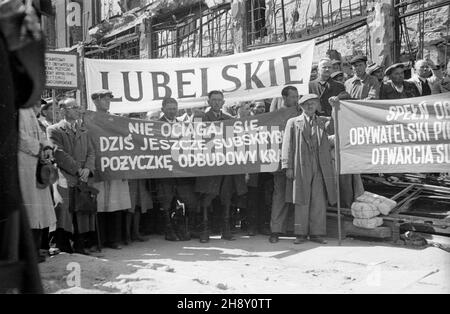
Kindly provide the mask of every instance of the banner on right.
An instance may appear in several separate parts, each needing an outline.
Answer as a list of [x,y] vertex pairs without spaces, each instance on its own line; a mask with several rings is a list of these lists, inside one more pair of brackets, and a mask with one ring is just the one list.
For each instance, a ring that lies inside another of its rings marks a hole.
[[450,172],[450,93],[405,99],[360,101],[354,100],[340,101],[340,107],[338,113],[338,129],[340,149],[341,174],[374,173],[439,172]]

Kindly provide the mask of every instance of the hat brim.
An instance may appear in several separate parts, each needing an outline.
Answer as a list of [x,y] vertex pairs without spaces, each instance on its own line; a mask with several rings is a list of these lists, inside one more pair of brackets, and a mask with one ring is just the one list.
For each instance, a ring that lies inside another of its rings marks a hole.
[[315,100],[320,103],[320,99],[318,98],[308,98],[308,99],[301,101],[298,103],[301,107],[303,105],[307,102],[313,100]]
[[405,69],[405,65],[403,64],[397,64],[399,65],[392,66],[387,69],[386,68],[385,75],[387,76],[391,74],[393,70],[398,69],[396,68],[400,68],[404,70]]

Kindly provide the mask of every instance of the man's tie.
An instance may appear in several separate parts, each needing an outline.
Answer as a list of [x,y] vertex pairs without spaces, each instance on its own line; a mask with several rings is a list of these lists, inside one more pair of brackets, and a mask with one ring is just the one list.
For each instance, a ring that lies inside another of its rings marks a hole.
[[427,80],[423,81],[421,79],[422,91],[422,96],[432,95],[431,94],[431,90]]
[[316,125],[315,118],[314,116],[310,118],[310,119],[311,135],[314,136],[315,136],[316,132]]

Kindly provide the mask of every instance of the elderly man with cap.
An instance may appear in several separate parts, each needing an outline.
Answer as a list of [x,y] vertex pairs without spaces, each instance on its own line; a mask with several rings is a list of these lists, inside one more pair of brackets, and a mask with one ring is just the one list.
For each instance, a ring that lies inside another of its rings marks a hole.
[[295,217],[294,232],[296,236],[294,243],[299,244],[304,242],[308,235],[310,240],[321,244],[327,243],[323,238],[326,234],[326,215],[327,201],[331,204],[336,203],[336,194],[330,144],[328,136],[333,134],[333,120],[327,117],[320,117],[315,114],[320,104],[318,95],[308,94],[301,98],[299,104],[303,111],[301,115],[288,120],[285,130],[282,146],[282,169],[285,169],[288,180],[286,197],[287,201],[294,203],[295,207]]
[[[100,238],[103,244],[107,247],[115,249],[121,249],[119,243],[122,238],[122,217],[125,211],[131,209],[131,201],[128,180],[112,180],[110,181],[95,182],[94,187],[98,189],[99,193],[97,197]],[[108,90],[100,90],[92,94],[91,97],[96,107],[97,115],[109,115],[110,103],[113,96],[112,92]],[[96,169],[100,169],[100,165],[96,165]]]
[[359,55],[352,58],[350,63],[354,72],[354,76],[345,82],[345,88],[350,97],[354,99],[377,99],[380,85],[378,81],[375,77],[371,76],[366,73],[366,67],[367,57]]
[[345,87],[342,83],[335,81],[330,77],[332,72],[332,64],[330,58],[324,58],[319,61],[318,68],[318,77],[316,80],[309,82],[309,92],[318,95],[321,104],[318,109],[319,115],[324,116],[331,116],[331,106],[327,100],[331,97],[336,96],[345,91]]
[[404,80],[404,71],[405,65],[402,63],[397,63],[388,67],[385,71],[385,75],[389,77],[389,80],[383,83],[380,88],[380,99],[401,99],[406,98],[417,97],[421,95],[415,84],[409,82]]
[[372,76],[376,77],[381,86],[382,83],[384,78],[384,74],[383,67],[375,63],[371,63],[373,64],[368,65],[366,71],[367,74]]

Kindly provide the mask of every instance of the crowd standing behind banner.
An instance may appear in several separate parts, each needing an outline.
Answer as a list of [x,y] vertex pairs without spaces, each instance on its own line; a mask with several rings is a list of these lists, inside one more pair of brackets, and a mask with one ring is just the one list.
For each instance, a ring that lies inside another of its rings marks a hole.
[[[308,239],[324,244],[326,233],[326,206],[336,202],[333,171],[333,154],[334,140],[331,113],[338,99],[396,99],[422,96],[450,91],[450,62],[445,75],[442,66],[436,66],[424,60],[416,61],[411,79],[404,80],[405,65],[401,63],[391,65],[385,69],[377,64],[368,65],[366,56],[356,56],[350,62],[354,73],[351,77],[342,71],[341,60],[323,59],[312,68],[308,94],[300,97],[295,86],[286,86],[279,97],[272,100],[257,100],[224,108],[224,94],[217,89],[208,93],[208,107],[179,111],[177,100],[168,97],[162,101],[161,112],[149,113],[146,118],[172,123],[178,121],[191,122],[198,118],[204,121],[218,121],[243,117],[297,106],[297,112],[287,122],[282,148],[281,170],[274,173],[255,173],[247,175],[229,175],[192,178],[175,178],[97,181],[95,174],[100,165],[94,163],[96,151],[82,120],[83,112],[74,99],[66,98],[56,104],[41,102],[37,119],[31,109],[23,109],[20,113],[21,127],[19,153],[20,169],[34,169],[21,173],[21,185],[37,246],[44,249],[51,247],[51,255],[60,251],[88,254],[99,244],[115,249],[121,249],[121,243],[128,244],[132,241],[147,241],[141,234],[164,233],[166,240],[175,241],[199,238],[201,243],[208,242],[210,233],[219,230],[224,240],[232,240],[238,219],[242,230],[253,236],[259,233],[268,235],[271,243],[277,243],[281,235],[293,230],[296,237],[294,243],[299,244]],[[54,159],[57,165],[59,177],[51,188],[34,188],[35,182],[26,178],[28,173],[35,173],[37,161]],[[341,205],[347,207],[364,191],[360,175],[341,175]],[[76,198],[83,183],[98,192],[96,211],[82,210]],[[107,90],[101,90],[90,95],[99,113],[107,114],[114,94]],[[53,125],[52,106],[56,106],[62,119]],[[50,228],[50,238],[44,237],[41,245],[42,229]],[[293,222],[288,213],[293,204],[295,208]],[[144,118],[142,114],[130,114],[130,118]],[[219,228],[214,217],[220,217]],[[48,140],[42,131],[47,131]]]

